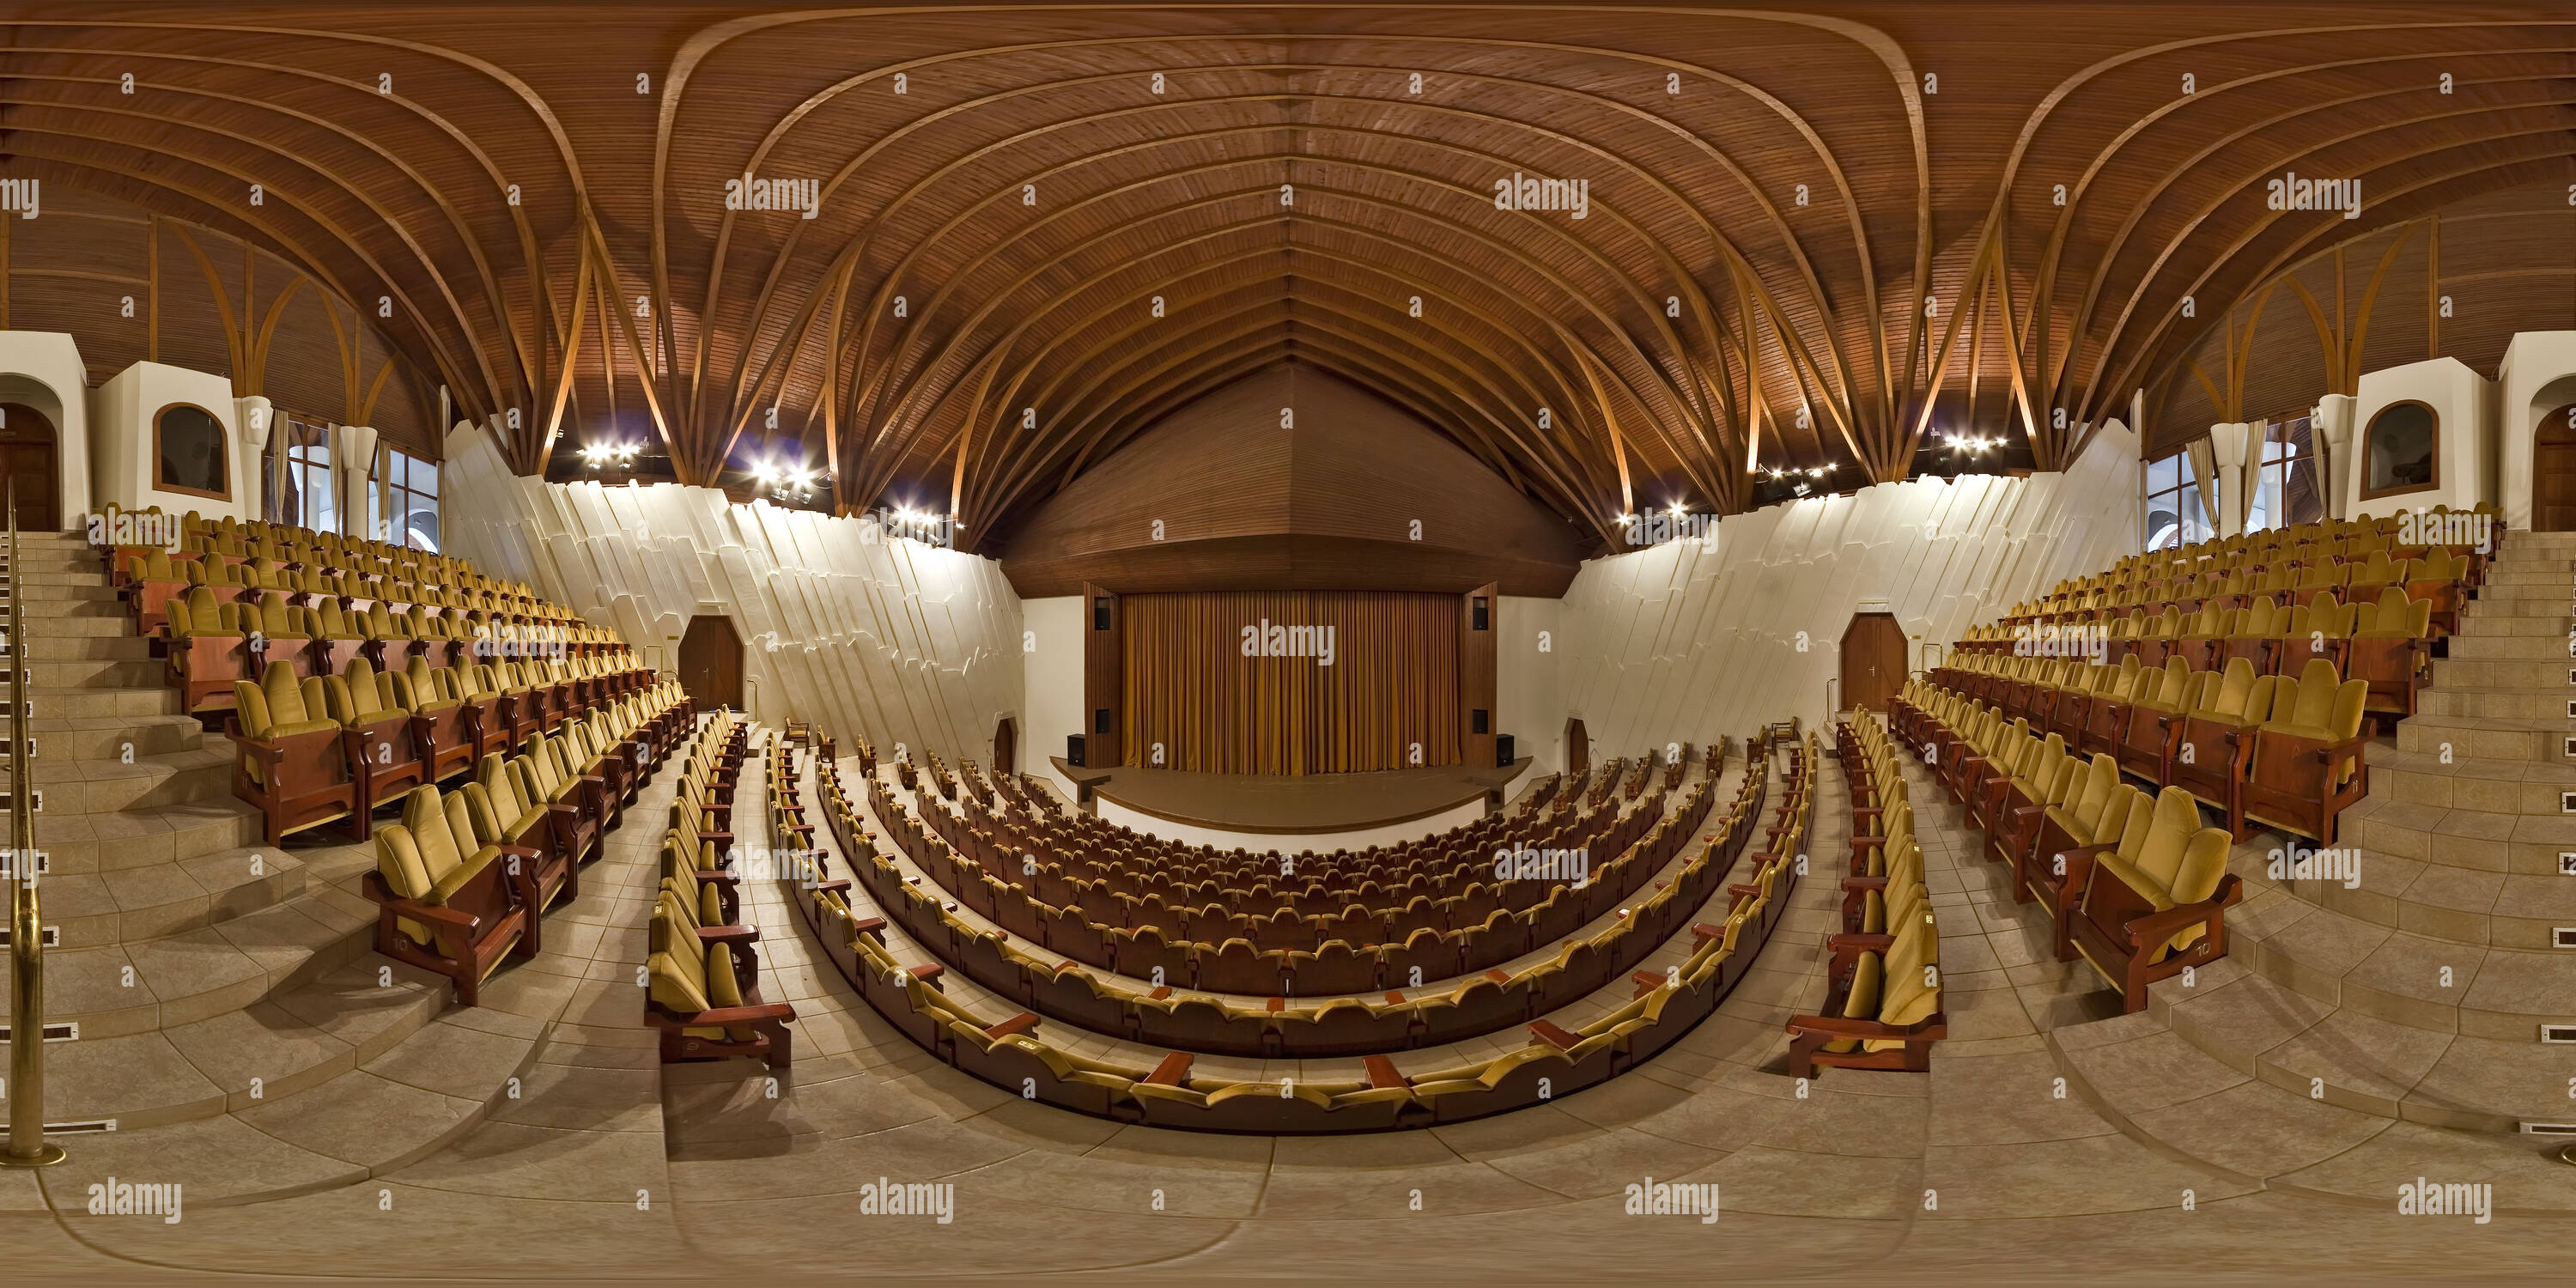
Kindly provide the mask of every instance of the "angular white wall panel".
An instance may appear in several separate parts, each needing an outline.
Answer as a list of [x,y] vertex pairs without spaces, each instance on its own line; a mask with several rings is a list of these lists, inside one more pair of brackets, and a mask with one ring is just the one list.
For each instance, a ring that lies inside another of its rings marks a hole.
[[552,484],[511,475],[486,433],[462,430],[449,438],[440,494],[449,549],[496,575],[524,579],[596,622],[616,627],[667,670],[691,616],[725,615],[745,641],[746,691],[754,716],[773,725],[797,717],[845,740],[862,733],[888,754],[896,743],[955,759],[987,760],[994,726],[1005,715],[1019,718],[1025,766],[1034,752],[1022,707],[1021,604],[995,561],[907,541],[877,541],[866,523],[765,505],[733,505],[712,489]]

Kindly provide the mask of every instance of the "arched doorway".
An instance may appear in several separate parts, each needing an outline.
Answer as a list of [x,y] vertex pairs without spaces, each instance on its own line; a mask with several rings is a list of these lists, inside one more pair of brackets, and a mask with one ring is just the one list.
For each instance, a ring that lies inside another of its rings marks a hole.
[[61,526],[58,508],[57,438],[55,427],[43,413],[21,402],[0,403],[0,485],[14,488],[21,531],[59,531]]
[[743,705],[743,646],[728,618],[720,616],[693,616],[679,645],[677,674],[686,691],[702,710],[720,706],[740,709]]
[[1016,773],[1016,738],[1014,721],[1008,717],[1003,717],[998,722],[992,737],[992,758],[990,768],[996,774]]
[[1565,740],[1566,773],[1570,776],[1581,776],[1589,771],[1589,739],[1582,718],[1568,718],[1564,736]]
[[2532,466],[2532,528],[2537,531],[2576,531],[2576,403],[2561,407],[2544,416],[2536,427]]
[[1907,639],[1901,626],[1890,613],[1856,613],[1847,625],[1840,644],[1841,706],[1844,710],[1864,705],[1873,711],[1884,712],[1893,696],[1900,690],[1907,676]]

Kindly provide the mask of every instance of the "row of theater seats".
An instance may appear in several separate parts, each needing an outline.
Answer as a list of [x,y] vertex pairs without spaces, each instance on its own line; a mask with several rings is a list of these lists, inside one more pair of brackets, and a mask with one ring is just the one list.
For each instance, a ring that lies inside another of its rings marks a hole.
[[[1601,911],[1618,919],[1594,936],[1570,939],[1586,922],[1570,919],[1497,961],[1557,945],[1555,957],[1516,971],[1457,967],[1482,939],[1419,942],[1413,964],[1334,941],[1311,953],[1257,955],[1237,939],[1197,966],[1195,986],[1199,991],[1240,994],[1244,998],[1181,996],[1157,973],[1134,972],[1118,981],[1096,979],[1076,961],[1050,965],[1014,948],[1007,932],[980,932],[904,879],[868,832],[839,838],[859,880],[910,934],[980,984],[1050,1017],[1140,1041],[1220,1054],[1309,1056],[1393,1051],[1442,1044],[1532,1019],[1597,989],[1643,960],[1722,879],[1754,829],[1763,784],[1750,777],[1720,829],[1667,881],[1631,909],[1606,900]],[[1705,823],[1708,784],[1695,784],[1693,801],[1630,858],[1641,886]],[[826,807],[856,819],[833,771],[824,772]],[[1313,1006],[1291,1005],[1290,996],[1333,998]],[[1402,990],[1427,986],[1444,991],[1408,998]],[[875,809],[887,807],[882,785],[872,784]]]
[[[1441,869],[1359,877],[1354,885],[1309,875],[1241,885],[1209,879],[1182,886],[1163,876],[1118,870],[1086,880],[1075,856],[1012,851],[930,799],[925,823],[943,844],[932,847],[928,870],[942,888],[996,919],[1019,914],[988,909],[1015,901],[1077,913],[1089,931],[1053,927],[1058,918],[1032,911],[1033,925],[1049,925],[1048,936],[1067,939],[1060,951],[1098,965],[1113,965],[1093,942],[1148,932],[1179,949],[1243,939],[1267,952],[1305,951],[1336,938],[1364,947],[1401,943],[1423,930],[1447,934],[1490,923],[1497,914],[1527,915],[1567,882],[1500,878],[1495,852],[1515,848],[1511,836],[1499,836],[1475,857],[1441,858]],[[1609,857],[1623,855],[1664,820],[1664,799],[1660,797],[1621,817],[1611,807],[1520,843],[1528,848]],[[1629,893],[1606,869],[1576,905],[1596,905]]]
[[747,753],[748,724],[728,711],[717,711],[702,723],[681,773],[662,850],[661,877],[649,922],[645,1022],[657,1032],[660,1060],[670,1063],[742,1057],[759,1059],[775,1070],[792,1064],[794,1008],[787,1003],[762,1000],[758,928],[740,924],[738,878],[732,871],[732,848],[708,824],[729,822],[733,789]]
[[520,756],[486,755],[478,779],[444,795],[435,784],[420,784],[404,799],[401,821],[375,829],[376,870],[367,874],[362,887],[379,909],[375,948],[385,955],[447,977],[459,1004],[477,1006],[481,985],[506,958],[542,952],[544,910],[577,896],[581,866],[597,856],[600,835],[617,825],[664,754],[686,731],[688,704],[676,684],[667,681],[618,700],[565,727],[560,736],[535,736]]
[[462,560],[280,525],[215,523],[191,514],[180,522],[186,549],[175,555],[157,548],[102,547],[140,630],[152,637],[185,710],[208,718],[225,711],[237,750],[235,793],[262,813],[266,841],[339,820],[354,839],[368,837],[374,810],[413,788],[460,775],[495,752],[506,752],[645,689],[654,682],[615,635],[535,597],[524,584],[485,579]]
[[1841,932],[1829,935],[1828,994],[1818,1013],[1789,1020],[1791,1073],[1812,1078],[1822,1066],[1928,1072],[1932,1044],[1947,1037],[1939,974],[1939,931],[1925,880],[1922,852],[1913,832],[1909,792],[1885,729],[1862,707],[1837,728],[1837,753],[1851,793],[1850,859],[1841,883],[1843,894]]
[[2462,595],[2483,582],[2485,567],[2501,546],[2504,524],[2494,506],[2482,505],[2468,513],[2440,507],[2422,513],[2293,525],[2125,557],[2105,572],[2060,582],[2047,597],[2019,605],[2003,619],[2006,624],[2025,621],[2103,621],[2138,609],[2153,615],[2171,607],[2189,615],[2213,599],[2232,610],[2263,594],[2302,604],[2329,590],[2349,602],[2376,602],[2386,587],[2402,586],[2410,599],[2434,599],[2436,620],[2444,631],[2455,631]]
[[2079,754],[2109,754],[2122,771],[2158,787],[2181,786],[2221,808],[2230,837],[2242,841],[2259,822],[2333,845],[2340,815],[2366,793],[2368,679],[2342,677],[2331,659],[2312,656],[2295,674],[2261,675],[2246,657],[2229,657],[2221,670],[2194,670],[2179,656],[2153,671],[2125,658],[2117,668],[1970,654],[1909,684],[1899,703],[1907,707],[1945,694],[1986,707],[1990,725],[2023,724],[2042,735],[2055,736]]
[[2232,841],[2227,829],[2203,825],[2201,800],[2183,786],[2163,786],[2153,799],[2123,781],[2119,764],[2109,753],[2071,755],[2061,734],[2034,735],[2027,721],[2006,722],[1999,711],[1960,694],[1917,682],[1891,717],[1898,736],[1929,749],[1947,789],[1983,833],[1986,856],[2012,867],[2016,902],[2038,901],[2052,918],[2052,942],[2060,961],[2082,955],[2123,997],[2127,1011],[2145,1008],[2149,984],[2218,959],[2226,953],[2225,909],[2242,899],[2241,881],[2226,870]]
[[[1593,1085],[1660,1052],[1713,1010],[1766,940],[1798,875],[1794,857],[1810,823],[1817,748],[1811,744],[1790,751],[1787,798],[1769,835],[1773,851],[1759,856],[1750,882],[1730,887],[1732,904],[1725,926],[1694,926],[1695,948],[1687,963],[1659,979],[1639,978],[1636,996],[1618,1010],[1571,1033],[1543,1020],[1530,1023],[1531,1042],[1486,1062],[1407,1078],[1384,1056],[1365,1057],[1358,1079],[1240,1081],[1192,1076],[1193,1051],[1174,1051],[1151,1068],[1085,1057],[1043,1037],[1040,1015],[1028,1011],[990,1022],[940,991],[936,966],[904,971],[884,945],[884,919],[855,917],[848,904],[849,878],[832,878],[826,861],[804,875],[798,901],[835,965],[879,1013],[944,1061],[1014,1094],[1114,1120],[1197,1130],[1275,1134],[1341,1133],[1432,1126],[1510,1111]],[[825,807],[834,839],[862,870],[882,864],[845,796],[827,788]],[[870,891],[889,909],[920,899],[898,882],[891,892]],[[1767,782],[1768,754],[1749,764],[1749,778]],[[1747,815],[1758,814],[1760,786],[1754,786]]]
[[1316,854],[1249,856],[1243,861],[1171,862],[1137,843],[1154,839],[1105,823],[1075,829],[1051,799],[1016,805],[997,815],[973,793],[961,797],[954,813],[935,802],[929,812],[934,829],[953,845],[997,865],[1051,869],[1050,881],[1106,884],[1108,893],[1140,898],[1159,896],[1172,905],[1200,902],[1189,895],[1202,887],[1227,893],[1230,908],[1258,917],[1283,908],[1309,914],[1359,901],[1373,908],[1401,907],[1415,893],[1452,890],[1478,870],[1493,870],[1495,849],[1515,844],[1557,846],[1595,845],[1622,817],[1617,807],[1603,804],[1578,815],[1570,807],[1546,812],[1525,806],[1394,848]]
[[[2409,598],[2395,587],[2384,590],[2378,603],[2340,604],[2323,595],[2314,603],[2283,608],[2260,596],[2245,608],[2222,610],[2208,605],[2187,620],[2170,608],[2142,634],[2124,635],[2125,623],[2115,622],[2102,639],[2081,641],[2083,648],[2014,648],[2010,643],[1988,638],[1962,640],[1958,657],[2003,657],[2036,662],[2091,660],[2100,665],[2135,661],[2152,669],[2178,659],[2192,670],[2211,670],[2237,658],[2247,661],[2258,675],[2296,675],[2310,660],[2329,659],[2340,673],[2369,681],[2367,710],[2392,720],[2414,714],[2418,691],[2430,681],[2433,650],[2438,636],[2432,618],[2435,600]],[[2080,650],[2085,658],[2063,656]]]

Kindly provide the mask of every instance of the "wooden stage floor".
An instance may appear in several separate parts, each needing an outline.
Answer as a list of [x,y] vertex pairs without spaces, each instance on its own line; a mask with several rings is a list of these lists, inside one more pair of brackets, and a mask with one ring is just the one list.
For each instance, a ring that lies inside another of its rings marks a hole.
[[1132,767],[1078,768],[1056,758],[1056,768],[1090,795],[1096,794],[1126,808],[1177,823],[1236,832],[1297,834],[1347,831],[1392,825],[1447,811],[1490,794],[1502,793],[1532,763],[1525,756],[1508,767],[1477,768],[1449,766],[1370,773],[1287,776],[1214,774]]

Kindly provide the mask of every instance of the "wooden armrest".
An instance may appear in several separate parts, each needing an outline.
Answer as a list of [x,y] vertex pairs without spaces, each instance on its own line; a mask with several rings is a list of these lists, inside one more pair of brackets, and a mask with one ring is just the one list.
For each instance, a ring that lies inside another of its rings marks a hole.
[[1401,991],[1389,990],[1384,993],[1384,998],[1387,1004],[1391,1006],[1403,1005],[1407,1000]]
[[878,915],[865,918],[852,920],[851,928],[854,934],[877,936],[881,939],[887,924],[886,919]]
[[1169,999],[1173,993],[1173,987],[1169,985],[1157,985],[1147,994],[1151,1000],[1161,1001]]
[[767,1003],[726,1008],[713,1009],[685,1017],[688,1027],[726,1026],[772,1020],[784,1020],[796,1018],[792,1006],[786,1003]]
[[1542,1018],[1527,1025],[1529,1033],[1540,1041],[1561,1051],[1569,1050],[1580,1042],[1581,1038]]
[[1166,1055],[1144,1081],[1152,1084],[1178,1087],[1185,1085],[1194,1056],[1187,1052],[1173,1052]]
[[997,1040],[1013,1036],[1037,1028],[1041,1018],[1035,1013],[1025,1011],[1009,1019],[986,1028],[984,1032],[987,1038]]
[[1876,1039],[1903,1038],[1927,1040],[1946,1039],[1946,1014],[1936,1013],[1913,1025],[1902,1027],[1888,1025],[1875,1020],[1812,1016],[1796,1016],[1786,1023],[1786,1031],[1793,1034],[1804,1033],[1841,1037]]
[[1512,981],[1512,975],[1498,967],[1484,972],[1485,978],[1497,984],[1507,985]]
[[930,963],[908,967],[908,973],[914,978],[926,983],[937,980],[944,972],[944,964]]
[[1286,1008],[1286,1003],[1284,997],[1272,996],[1267,999],[1266,1010],[1273,1015],[1283,1012]]
[[1702,922],[1696,924],[1690,929],[1694,939],[1697,943],[1724,938],[1725,927]]
[[696,933],[701,946],[719,943],[750,943],[759,941],[761,933],[756,927],[742,926],[723,926],[719,927],[700,927]]
[[1365,1056],[1363,1062],[1367,1084],[1370,1089],[1391,1089],[1411,1086],[1410,1080],[1400,1073],[1388,1057],[1381,1055]]

